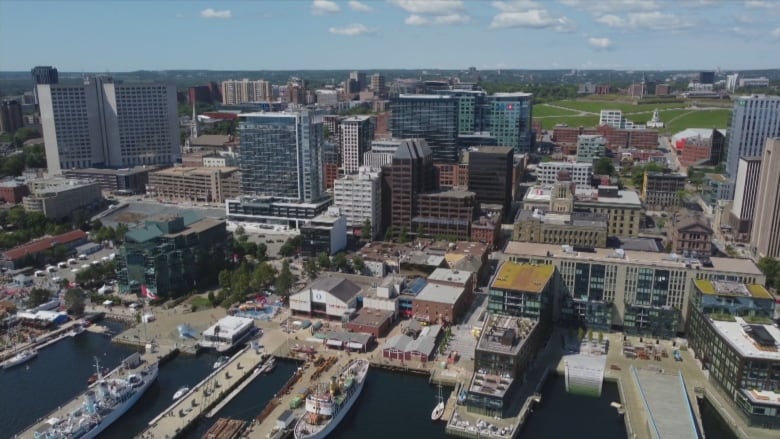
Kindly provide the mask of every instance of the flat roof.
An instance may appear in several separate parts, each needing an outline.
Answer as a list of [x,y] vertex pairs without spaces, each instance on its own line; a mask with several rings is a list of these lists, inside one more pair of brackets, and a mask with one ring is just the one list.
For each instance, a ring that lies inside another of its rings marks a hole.
[[637,369],[631,365],[631,371],[648,415],[648,422],[652,437],[658,437],[666,439],[698,439],[696,420],[680,372],[675,375],[664,374],[649,370]]
[[231,337],[245,328],[254,324],[254,320],[250,318],[231,316],[227,316],[220,319],[217,323],[206,329],[203,333],[204,336],[208,335],[212,336],[217,335],[228,337]]
[[[749,324],[740,317],[736,317],[734,322],[709,319],[718,334],[728,342],[743,357],[757,358],[767,360],[780,361],[780,330],[774,325]],[[770,337],[774,343],[774,347],[770,346],[760,346],[755,339],[746,333],[746,328],[752,328],[749,330],[753,331],[757,328],[763,328],[760,335]]]
[[[599,196],[598,189],[586,187],[575,187],[575,203],[584,204],[592,203],[599,204],[613,204],[642,207],[642,203],[637,192],[629,190],[617,190],[618,197]],[[532,186],[528,189],[523,200],[525,202],[549,202],[551,195],[553,186],[548,184]]]
[[377,328],[383,325],[387,320],[392,318],[394,312],[385,310],[376,309],[362,308],[357,312],[355,317],[347,323],[350,324]]
[[764,299],[773,299],[773,297],[764,286],[757,284],[747,284],[735,282],[723,281],[714,281],[703,279],[694,280],[696,287],[704,294],[715,295],[738,296],[747,296]]
[[422,300],[426,301],[450,304],[455,304],[464,291],[464,287],[457,287],[431,283],[427,283],[414,300]]
[[[665,253],[625,250],[622,257],[613,249],[594,248],[592,252],[565,251],[561,245],[509,241],[504,250],[504,254],[542,258],[574,259],[588,261],[599,261],[609,263],[642,264],[673,268],[685,268],[686,262],[693,265],[700,264],[697,260],[686,259],[678,255]],[[763,276],[763,274],[751,259],[726,258],[711,257],[712,267],[699,266],[701,271],[718,271]]]
[[428,277],[428,281],[453,282],[465,285],[466,283],[472,275],[471,271],[453,269],[443,268],[436,268]]
[[549,282],[554,272],[555,267],[551,265],[540,265],[524,264],[506,261],[499,268],[491,284],[491,288],[496,288],[534,293],[541,293]]
[[[524,317],[509,316],[497,314],[490,314],[485,320],[482,330],[475,349],[483,351],[497,352],[509,355],[516,355],[520,350],[524,342],[532,332],[537,325],[537,321]],[[505,344],[504,342],[509,340],[511,335],[511,344]]]
[[238,171],[239,167],[173,167],[153,172],[152,174],[178,176],[195,175],[210,176],[216,173],[228,173]]

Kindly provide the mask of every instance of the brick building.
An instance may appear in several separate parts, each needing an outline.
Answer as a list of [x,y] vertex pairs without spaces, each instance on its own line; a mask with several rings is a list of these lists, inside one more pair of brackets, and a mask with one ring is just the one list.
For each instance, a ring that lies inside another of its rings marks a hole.
[[13,204],[17,204],[21,202],[24,197],[30,194],[29,190],[26,184],[13,180],[7,180],[9,181],[0,182],[0,200],[2,200],[6,203]]
[[413,232],[421,228],[425,236],[443,236],[455,238],[461,240],[468,240],[470,236],[470,225],[475,213],[475,196],[473,192],[452,190],[422,193],[417,196],[417,214],[412,218]]
[[434,165],[437,171],[439,184],[440,187],[447,187],[455,189],[462,189],[464,190],[468,188],[468,164],[464,163],[435,163]]
[[429,323],[454,323],[458,321],[468,308],[467,298],[464,288],[434,283],[428,283],[418,295],[413,300],[413,317],[417,320]]

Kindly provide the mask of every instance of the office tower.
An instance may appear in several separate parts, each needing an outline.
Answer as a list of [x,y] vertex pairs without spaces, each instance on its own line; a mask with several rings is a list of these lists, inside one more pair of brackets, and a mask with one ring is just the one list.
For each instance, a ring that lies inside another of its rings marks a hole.
[[272,87],[269,81],[261,80],[250,81],[248,78],[241,80],[229,80],[221,82],[222,96],[222,102],[226,105],[235,105],[250,102],[268,101],[273,99]]
[[475,201],[479,203],[501,205],[505,216],[509,213],[511,197],[512,174],[513,158],[512,148],[504,147],[494,147],[487,146],[471,148],[464,154],[464,160],[467,164],[468,170],[468,190],[475,193]]
[[390,190],[391,194],[390,213],[391,224],[397,233],[404,229],[408,232],[412,231],[412,219],[417,210],[417,195],[424,192],[433,190],[437,188],[437,184],[432,152],[424,139],[405,139],[399,145],[393,157],[391,164],[383,168],[383,172],[389,172]]
[[365,152],[369,150],[372,137],[371,120],[371,116],[352,116],[343,120],[339,127],[339,135],[341,151],[341,162],[343,171],[347,174],[356,173],[358,169],[363,163],[363,156]]
[[36,66],[31,71],[33,82],[34,104],[39,106],[39,102],[37,89],[37,85],[42,84],[58,84],[58,70],[51,66]]
[[360,236],[364,239],[370,240],[377,236],[381,230],[382,222],[381,171],[361,166],[357,174],[345,176],[334,181],[334,206],[339,208],[342,214],[346,217],[348,229],[355,235],[361,235],[363,225],[367,219],[371,225],[371,236]]
[[740,73],[734,73],[734,74],[726,76],[726,90],[730,92],[734,92],[736,89],[738,84],[739,74]]
[[65,169],[96,167],[110,167],[121,168],[139,165],[170,165],[180,152],[180,143],[176,86],[163,84],[115,84],[111,77],[86,77],[82,85],[41,84],[37,86],[48,170],[50,174],[58,174]]
[[11,100],[9,101],[5,101],[0,104],[0,132],[11,133],[24,126],[24,122],[21,104],[15,100]]
[[727,148],[726,171],[731,179],[736,178],[739,157],[746,156],[763,156],[763,149],[767,138],[780,136],[780,96],[753,95],[737,97],[734,102],[730,128],[727,134]]
[[385,77],[378,73],[376,73],[371,76],[371,90],[377,95],[381,96],[385,93],[386,89]]
[[365,89],[367,85],[366,78],[366,73],[357,71],[351,71],[349,77],[349,81],[353,86],[354,88],[350,90],[350,92],[357,93]]
[[469,135],[476,133],[488,132],[490,129],[490,118],[491,105],[487,97],[486,92],[482,90],[460,89],[455,89],[451,90],[438,90],[435,94],[451,96],[455,97],[458,101],[458,134],[463,135]]
[[246,113],[240,115],[239,131],[240,135],[240,169],[242,173],[241,192],[246,194],[277,197],[285,200],[312,203],[322,198],[324,184],[322,172],[323,126],[323,116],[320,111],[301,110],[294,112],[272,113]]
[[437,162],[458,162],[457,142],[458,128],[458,99],[452,96],[440,95],[413,95],[403,94],[392,100],[391,131],[394,138],[421,138],[425,140],[433,155],[433,160]]
[[738,167],[736,178],[734,199],[729,217],[729,224],[732,228],[732,232],[737,240],[746,240],[750,235],[756,208],[756,200],[758,189],[759,174],[761,167],[761,157],[740,157]]
[[759,175],[755,214],[753,220],[753,224],[750,245],[756,260],[765,257],[780,258],[780,137],[767,139],[762,157],[763,158]]
[[715,80],[715,72],[711,71],[704,71],[699,73],[699,83],[704,84],[714,84]]
[[490,132],[492,136],[496,137],[498,146],[512,147],[515,153],[531,153],[533,138],[531,130],[532,108],[532,94],[528,93],[517,92],[515,93],[497,93],[489,97],[492,104],[490,114]]

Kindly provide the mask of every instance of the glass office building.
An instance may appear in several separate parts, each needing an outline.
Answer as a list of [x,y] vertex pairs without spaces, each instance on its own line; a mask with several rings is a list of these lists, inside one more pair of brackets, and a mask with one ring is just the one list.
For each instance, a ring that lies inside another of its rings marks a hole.
[[531,129],[532,109],[532,94],[528,93],[516,92],[518,93],[497,93],[489,97],[491,103],[490,116],[490,132],[497,140],[499,146],[512,147],[517,154],[531,152],[533,137]]
[[403,94],[391,101],[392,115],[390,123],[393,137],[398,138],[424,138],[433,152],[433,158],[435,162],[453,163],[458,161],[457,139],[458,135],[459,103],[457,97],[444,95],[409,95]]

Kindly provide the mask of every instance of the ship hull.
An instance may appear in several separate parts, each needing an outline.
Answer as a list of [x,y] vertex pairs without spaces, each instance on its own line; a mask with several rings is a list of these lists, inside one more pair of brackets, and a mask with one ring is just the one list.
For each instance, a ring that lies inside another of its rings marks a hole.
[[[310,435],[299,435],[297,431],[294,439],[323,439],[336,428],[351,409],[352,406],[359,397],[362,391],[365,380],[365,377],[356,387],[352,397],[347,400],[344,406],[334,418],[332,418],[324,428],[318,432]],[[304,422],[303,418],[297,422]]]
[[2,365],[2,369],[9,369],[26,363],[32,360],[37,357],[37,352],[24,357],[13,357],[5,361]]

